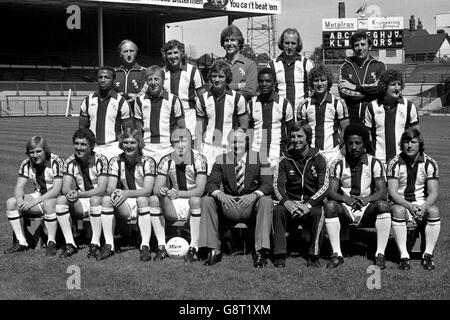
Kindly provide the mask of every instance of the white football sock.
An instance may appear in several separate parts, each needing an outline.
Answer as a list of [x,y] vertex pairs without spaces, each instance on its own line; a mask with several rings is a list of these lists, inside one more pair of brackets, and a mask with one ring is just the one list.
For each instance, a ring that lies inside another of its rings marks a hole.
[[112,208],[102,208],[101,219],[101,223],[104,236],[105,240],[105,244],[111,245],[111,250],[115,251],[114,250],[114,217],[115,219],[114,213],[114,209]]
[[73,236],[71,224],[70,220],[69,207],[68,205],[57,205],[55,206],[56,210],[57,219],[64,236],[66,244],[71,244],[75,246],[75,242]]
[[190,247],[192,247],[196,249],[198,249],[198,244],[199,234],[201,215],[201,208],[196,208],[198,209],[191,209],[190,212],[190,221],[189,219],[190,226],[191,238]]
[[19,243],[19,244],[28,246],[28,244],[24,235],[24,233],[22,225],[22,220],[21,215],[20,215],[18,210],[12,210],[8,211],[7,209],[6,214],[7,212],[7,217],[15,235]]
[[376,256],[380,253],[384,255],[385,253],[385,249],[387,245],[389,239],[391,224],[391,215],[388,211],[388,213],[382,213],[377,215],[377,218],[375,224],[377,235],[377,249],[375,255]]
[[425,253],[432,254],[440,232],[441,223],[440,218],[434,218],[436,219],[429,218],[428,217],[427,222],[425,229],[425,236],[426,246],[424,254]]
[[100,206],[90,207],[90,222],[92,231],[92,235],[91,244],[95,244],[99,246],[100,246],[100,239],[102,231],[102,224],[101,215],[102,207]]
[[163,245],[165,246],[166,245],[165,232],[165,219],[162,213],[162,212],[161,208],[157,207],[150,207],[151,223],[153,227],[153,230],[157,239],[158,245],[159,246]]
[[408,253],[406,244],[407,242],[407,232],[406,221],[404,220],[394,220],[393,218],[392,223],[392,228],[400,254],[400,258],[405,258],[409,259],[410,258],[409,253]]
[[151,208],[148,207],[144,208],[138,208],[138,224],[141,236],[141,242],[140,249],[142,249],[142,246],[147,245],[145,246],[150,246],[151,228],[151,224],[150,209]]
[[340,240],[340,231],[341,227],[340,222],[338,217],[334,217],[336,218],[325,218],[325,224],[329,239],[332,249],[333,253],[337,253],[341,258],[343,256],[341,251]]
[[53,213],[49,214],[45,214],[44,217],[44,223],[47,230],[48,236],[47,245],[48,243],[48,242],[52,241],[56,243],[55,238],[56,240],[57,224],[57,217],[56,213]]

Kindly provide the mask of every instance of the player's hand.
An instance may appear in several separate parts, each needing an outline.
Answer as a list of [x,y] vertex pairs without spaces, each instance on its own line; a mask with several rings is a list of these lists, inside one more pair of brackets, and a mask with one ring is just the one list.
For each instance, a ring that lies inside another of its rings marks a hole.
[[341,80],[338,85],[340,87],[338,88],[351,90],[353,91],[356,90],[356,85],[352,83],[347,80]]
[[160,187],[160,195],[165,196],[167,195],[167,191],[170,190],[166,187],[162,187],[161,189]]
[[124,190],[116,189],[111,195],[111,201],[114,207],[119,207],[127,200],[127,196],[125,191]]
[[302,213],[302,214],[306,214],[309,213],[310,210],[307,204],[306,203],[303,203],[299,204],[300,209]]
[[166,196],[167,196],[171,199],[169,200],[174,200],[178,198],[179,198],[179,191],[173,188],[171,189],[166,192]]
[[236,209],[238,208],[237,203],[233,197],[223,192],[221,192],[217,195],[217,199],[221,202],[224,207],[224,208],[228,210],[233,208]]
[[294,216],[301,215],[302,213],[300,205],[298,205],[302,202],[289,200],[285,202],[284,201],[284,205],[287,210]]
[[75,190],[73,190],[69,191],[66,195],[66,199],[70,202],[72,203],[76,202],[79,198],[79,192]]
[[369,202],[369,198],[368,196],[364,197],[360,196],[361,197],[356,196],[355,197],[357,200],[358,205],[362,207],[361,208],[367,205],[370,201]]
[[240,200],[236,203],[240,206],[244,207],[248,207],[252,205],[258,199],[258,195],[254,193],[250,193],[252,194],[248,194],[241,197]]
[[355,202],[358,200],[356,199],[352,196],[350,196],[346,194],[345,195],[344,193],[343,198],[344,203],[351,207],[353,207]]
[[20,208],[17,209],[21,212],[26,212],[28,211],[37,204],[40,203],[34,199],[33,200],[25,201],[22,204]]

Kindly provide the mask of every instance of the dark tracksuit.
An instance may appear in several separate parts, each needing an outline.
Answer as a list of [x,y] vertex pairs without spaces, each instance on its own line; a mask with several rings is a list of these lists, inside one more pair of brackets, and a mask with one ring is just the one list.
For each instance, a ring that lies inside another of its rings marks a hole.
[[311,148],[304,159],[286,153],[280,160],[277,170],[274,175],[274,192],[277,198],[280,202],[273,211],[274,245],[273,254],[286,254],[286,239],[285,235],[288,224],[294,223],[292,213],[287,210],[284,204],[287,200],[301,201],[305,203],[309,203],[312,207],[308,213],[299,218],[299,222],[306,227],[310,227],[310,240],[309,255],[319,255],[319,251],[322,239],[322,230],[324,223],[324,217],[322,208],[323,204],[323,200],[326,196],[329,184],[327,161],[318,149]]

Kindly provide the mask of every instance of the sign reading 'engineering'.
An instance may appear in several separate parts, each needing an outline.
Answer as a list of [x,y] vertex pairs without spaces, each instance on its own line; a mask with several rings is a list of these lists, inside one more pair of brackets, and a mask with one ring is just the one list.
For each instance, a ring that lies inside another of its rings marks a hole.
[[373,48],[396,48],[403,47],[403,32],[404,28],[403,23],[403,17],[372,17],[362,19],[356,18],[334,19],[322,19],[323,48],[332,49],[347,49],[351,48],[350,43],[350,38],[352,34],[358,30],[364,30],[372,39],[373,44],[372,45]]

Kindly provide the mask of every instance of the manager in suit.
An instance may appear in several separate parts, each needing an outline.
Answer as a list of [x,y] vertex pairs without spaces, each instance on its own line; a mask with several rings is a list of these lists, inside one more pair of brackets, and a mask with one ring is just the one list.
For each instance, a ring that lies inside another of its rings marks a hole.
[[[200,230],[199,247],[206,247],[210,249],[205,265],[213,265],[221,261],[222,255],[220,250],[221,246],[219,235],[219,224],[227,221],[244,222],[254,231],[255,243],[254,266],[260,268],[265,266],[270,246],[270,238],[272,226],[272,212],[273,204],[270,196],[273,192],[272,179],[268,165],[262,165],[258,153],[249,150],[249,135],[245,128],[235,128],[228,136],[228,141],[233,150],[217,157],[205,189],[206,194],[202,199],[202,216],[200,224]],[[223,192],[220,188],[223,183]]]

